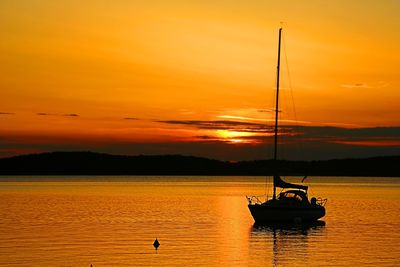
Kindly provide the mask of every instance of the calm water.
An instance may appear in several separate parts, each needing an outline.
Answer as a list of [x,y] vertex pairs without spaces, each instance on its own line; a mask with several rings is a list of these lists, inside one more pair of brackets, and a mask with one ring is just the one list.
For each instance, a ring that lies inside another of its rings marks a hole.
[[[0,177],[0,266],[113,266],[287,266],[291,265],[310,266],[377,265],[400,266],[400,178],[344,178],[313,177],[307,182],[311,186],[310,195],[328,197],[327,214],[324,219],[327,225],[301,228],[277,229],[253,226],[253,221],[248,210],[245,194],[265,194],[265,178],[259,177],[133,177]],[[151,246],[156,236],[162,244],[157,252]]]

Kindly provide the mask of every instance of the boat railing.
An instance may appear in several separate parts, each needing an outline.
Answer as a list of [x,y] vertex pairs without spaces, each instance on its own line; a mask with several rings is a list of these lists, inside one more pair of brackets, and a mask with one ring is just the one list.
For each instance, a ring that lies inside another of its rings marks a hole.
[[316,203],[321,206],[324,207],[325,206],[327,202],[327,198],[324,198],[324,199],[320,197],[318,197]]
[[[247,199],[249,204],[252,205],[257,204],[261,204],[268,200],[268,195],[263,195],[261,196],[246,196]],[[262,200],[260,199],[264,199],[264,201]]]

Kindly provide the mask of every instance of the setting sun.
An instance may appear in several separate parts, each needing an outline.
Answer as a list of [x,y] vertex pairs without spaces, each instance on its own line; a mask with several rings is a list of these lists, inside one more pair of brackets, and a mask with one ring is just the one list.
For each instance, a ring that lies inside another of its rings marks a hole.
[[253,144],[257,142],[256,140],[250,138],[246,139],[244,138],[249,137],[256,136],[256,134],[252,133],[235,131],[223,130],[217,130],[216,133],[217,136],[220,140],[235,144],[240,143],[248,143]]

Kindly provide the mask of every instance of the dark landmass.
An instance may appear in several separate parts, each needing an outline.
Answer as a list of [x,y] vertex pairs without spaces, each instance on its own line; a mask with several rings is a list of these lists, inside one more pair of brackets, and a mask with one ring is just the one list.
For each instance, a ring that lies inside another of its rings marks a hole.
[[400,177],[400,156],[391,156],[360,159],[344,159],[317,161],[290,161],[280,160],[275,163],[273,160],[261,160],[251,161],[229,162],[191,156],[173,155],[146,156],[142,155],[136,156],[126,156],[87,152],[54,152],[50,153],[24,155],[0,159],[0,175],[239,175],[248,175],[252,176],[265,175],[272,175],[277,168],[281,175],[340,176],[359,176]]

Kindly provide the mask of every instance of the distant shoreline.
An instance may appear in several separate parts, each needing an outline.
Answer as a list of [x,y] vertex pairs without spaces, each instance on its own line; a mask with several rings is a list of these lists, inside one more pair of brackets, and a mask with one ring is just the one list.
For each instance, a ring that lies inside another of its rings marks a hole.
[[292,161],[280,160],[276,162],[272,160],[263,160],[230,162],[198,157],[177,155],[129,156],[114,155],[90,152],[51,152],[47,153],[24,155],[0,159],[0,175],[156,175],[165,176],[172,175],[177,176],[184,175],[199,176],[203,175],[224,176],[260,176],[273,175],[276,169],[282,175],[337,176],[391,177],[400,177],[400,156],[388,156],[358,159],[341,159],[314,161]]

